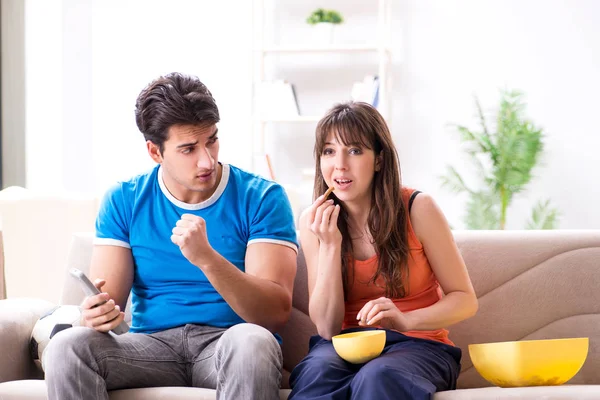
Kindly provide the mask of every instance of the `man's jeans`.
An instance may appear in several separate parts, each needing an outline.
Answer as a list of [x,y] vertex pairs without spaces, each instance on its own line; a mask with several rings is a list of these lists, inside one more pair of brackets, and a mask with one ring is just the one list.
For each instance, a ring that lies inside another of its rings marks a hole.
[[109,399],[107,391],[119,389],[167,386],[187,386],[217,389],[217,399],[279,399],[279,390],[281,378],[282,354],[280,346],[271,332],[257,325],[244,323],[226,329],[195,325],[188,325],[152,334],[129,333],[119,336],[101,333],[88,328],[76,327],[61,331],[50,342],[44,354],[44,362],[49,400]]

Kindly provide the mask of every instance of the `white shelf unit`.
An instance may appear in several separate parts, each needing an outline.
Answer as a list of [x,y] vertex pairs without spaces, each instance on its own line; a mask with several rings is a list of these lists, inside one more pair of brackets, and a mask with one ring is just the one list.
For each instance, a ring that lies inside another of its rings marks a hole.
[[[391,81],[389,71],[391,67],[391,0],[377,0],[377,18],[376,37],[367,39],[365,43],[355,44],[334,43],[330,45],[314,46],[309,44],[305,45],[289,45],[273,44],[271,39],[265,39],[265,0],[253,0],[254,7],[253,14],[253,66],[252,103],[252,152],[253,156],[252,167],[255,172],[257,168],[256,161],[260,156],[265,154],[265,132],[267,124],[278,123],[311,123],[315,124],[321,119],[322,115],[308,115],[273,117],[265,117],[258,114],[257,94],[258,86],[265,81],[265,65],[269,62],[268,58],[273,55],[297,54],[338,54],[371,53],[375,56],[374,65],[379,81],[379,104],[378,109],[389,124],[391,117],[391,103],[390,99]],[[332,98],[331,104],[345,100]],[[318,73],[318,65],[315,65],[315,73]],[[348,82],[350,92],[352,82]],[[298,166],[299,169],[307,166]]]

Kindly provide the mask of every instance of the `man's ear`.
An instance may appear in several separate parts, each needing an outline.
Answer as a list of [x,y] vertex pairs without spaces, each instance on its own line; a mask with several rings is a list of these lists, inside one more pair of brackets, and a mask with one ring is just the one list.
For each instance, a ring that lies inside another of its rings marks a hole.
[[383,155],[381,151],[375,158],[375,171],[377,172],[381,170],[383,159]]
[[146,141],[147,149],[148,153],[153,160],[157,163],[162,163],[163,159],[158,145],[149,140]]

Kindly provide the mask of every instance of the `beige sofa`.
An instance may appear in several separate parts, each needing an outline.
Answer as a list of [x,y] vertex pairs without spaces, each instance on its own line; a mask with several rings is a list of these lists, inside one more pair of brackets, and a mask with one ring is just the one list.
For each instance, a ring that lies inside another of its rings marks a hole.
[[[455,237],[466,262],[479,299],[479,313],[474,317],[451,328],[451,337],[463,350],[462,371],[458,382],[459,390],[437,393],[433,400],[478,399],[600,399],[600,231],[558,231],[487,231],[455,232]],[[567,385],[556,387],[539,387],[504,389],[492,387],[478,375],[469,358],[467,346],[472,343],[563,337],[590,337],[590,348],[588,358],[582,369]],[[31,330],[39,316],[53,305],[45,300],[10,298],[0,301],[0,383],[0,400],[29,399],[46,399],[45,388],[41,373],[28,355],[28,343]],[[303,257],[300,254],[294,297],[294,307],[291,318],[283,333],[284,369],[289,372],[306,353],[309,336],[316,332],[307,315],[306,272]],[[215,399],[213,390],[186,388],[151,388],[114,391],[110,393],[110,399]],[[71,246],[68,264],[85,270],[90,260],[91,235],[76,235]],[[76,304],[81,300],[80,290],[65,272],[61,303]],[[288,391],[281,390],[281,399],[287,398]],[[283,383],[286,387],[289,373],[285,373]]]
[[[5,275],[0,276],[0,299],[5,292],[6,297],[34,297],[57,303],[60,299],[60,288],[63,282],[61,273],[64,269],[68,254],[70,242],[74,232],[94,231],[99,201],[95,196],[71,193],[54,193],[32,190],[20,187],[10,187],[0,191],[0,224],[4,239],[3,243],[5,267]],[[33,275],[37,279],[29,279]],[[37,251],[30,251],[33,247]]]

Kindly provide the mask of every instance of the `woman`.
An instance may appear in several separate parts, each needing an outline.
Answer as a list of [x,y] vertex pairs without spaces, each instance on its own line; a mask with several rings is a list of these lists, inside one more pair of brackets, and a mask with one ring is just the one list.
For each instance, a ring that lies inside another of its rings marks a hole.
[[[290,399],[378,399],[429,399],[437,391],[454,389],[460,368],[461,351],[449,339],[446,327],[473,316],[477,309],[477,300],[463,260],[458,250],[444,215],[430,196],[402,186],[397,153],[385,121],[375,108],[365,103],[351,102],[334,106],[319,123],[316,130],[315,156],[316,160],[315,201],[300,217],[300,237],[308,267],[309,313],[320,334],[311,338],[309,355],[292,371]],[[336,334],[365,329],[386,329],[386,345],[380,356],[364,364],[355,365],[342,360],[336,353],[330,340]],[[326,200],[323,195],[331,185],[335,190]]]

